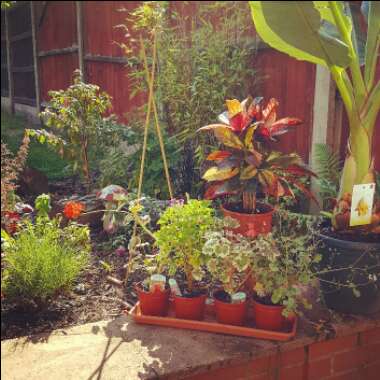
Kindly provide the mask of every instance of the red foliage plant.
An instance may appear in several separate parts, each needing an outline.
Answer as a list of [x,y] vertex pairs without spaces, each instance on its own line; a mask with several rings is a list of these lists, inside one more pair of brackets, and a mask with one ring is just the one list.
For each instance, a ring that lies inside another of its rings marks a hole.
[[297,188],[314,200],[313,194],[299,181],[300,177],[312,176],[315,174],[303,166],[302,160],[297,153],[284,154],[273,150],[268,143],[272,141],[277,141],[277,137],[285,133],[290,129],[301,124],[301,120],[293,117],[287,117],[277,120],[277,109],[279,105],[278,101],[273,98],[264,106],[262,105],[263,97],[254,98],[249,97],[242,102],[236,99],[226,101],[227,111],[218,116],[220,123],[206,126],[199,129],[199,131],[212,131],[220,144],[224,146],[221,150],[214,151],[206,158],[215,164],[204,173],[203,179],[211,183],[207,190],[205,196],[208,200],[226,195],[241,194],[243,211],[249,213],[255,213],[256,207],[256,193],[258,192],[278,198],[285,195],[295,196],[292,187]]

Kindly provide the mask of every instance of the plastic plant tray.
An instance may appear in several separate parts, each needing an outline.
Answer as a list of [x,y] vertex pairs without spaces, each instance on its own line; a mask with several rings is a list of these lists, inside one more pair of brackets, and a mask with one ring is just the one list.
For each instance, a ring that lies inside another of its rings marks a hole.
[[296,317],[286,320],[282,331],[272,331],[255,328],[252,317],[248,317],[245,326],[236,326],[218,323],[215,317],[214,308],[212,304],[206,305],[205,316],[204,320],[198,321],[175,318],[172,304],[170,308],[168,315],[164,317],[144,315],[140,311],[139,301],[131,310],[127,312],[133,319],[136,323],[163,326],[168,327],[195,330],[216,333],[270,340],[279,341],[286,341],[291,339],[295,336],[297,327],[297,319]]

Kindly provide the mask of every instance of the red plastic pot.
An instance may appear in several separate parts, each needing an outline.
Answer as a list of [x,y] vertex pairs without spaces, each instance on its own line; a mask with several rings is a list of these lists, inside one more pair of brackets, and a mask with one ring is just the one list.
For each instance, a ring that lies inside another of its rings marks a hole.
[[265,204],[259,204],[256,206],[260,209],[261,213],[257,214],[251,214],[241,213],[229,210],[227,205],[222,205],[222,211],[225,217],[231,217],[239,222],[239,227],[230,230],[235,233],[240,234],[244,236],[253,238],[261,234],[269,234],[272,230],[272,219],[274,210],[272,206]]
[[214,302],[217,321],[220,323],[238,326],[243,326],[246,316],[247,308],[247,303],[246,299],[244,302],[234,304],[221,301],[216,298],[214,292]]
[[274,331],[278,331],[282,329],[284,325],[285,317],[281,314],[285,306],[279,305],[265,305],[253,299],[253,306],[254,316],[256,327],[261,329]]
[[195,297],[184,297],[174,296],[174,305],[176,318],[184,319],[197,320],[203,320],[204,316],[205,305],[206,295],[203,295]]
[[156,290],[153,292],[148,292],[143,290],[140,284],[137,284],[135,288],[139,298],[141,311],[144,315],[159,316],[166,316],[168,312],[169,306],[169,296],[170,292],[168,288],[164,291]]

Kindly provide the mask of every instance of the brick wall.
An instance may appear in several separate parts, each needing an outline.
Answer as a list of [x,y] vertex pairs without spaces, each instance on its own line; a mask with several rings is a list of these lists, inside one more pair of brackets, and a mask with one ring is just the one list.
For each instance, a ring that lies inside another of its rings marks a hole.
[[376,380],[380,379],[380,328],[370,329],[370,330],[329,340],[314,343],[288,351],[257,358],[243,364],[221,368],[186,378],[188,380]]

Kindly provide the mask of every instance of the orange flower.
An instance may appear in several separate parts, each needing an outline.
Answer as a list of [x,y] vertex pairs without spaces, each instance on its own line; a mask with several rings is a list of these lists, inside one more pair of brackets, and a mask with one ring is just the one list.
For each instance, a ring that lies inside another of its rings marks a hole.
[[84,204],[79,202],[69,201],[69,202],[65,204],[64,210],[63,212],[67,219],[77,219],[80,215],[85,209],[85,208]]

